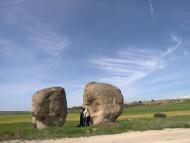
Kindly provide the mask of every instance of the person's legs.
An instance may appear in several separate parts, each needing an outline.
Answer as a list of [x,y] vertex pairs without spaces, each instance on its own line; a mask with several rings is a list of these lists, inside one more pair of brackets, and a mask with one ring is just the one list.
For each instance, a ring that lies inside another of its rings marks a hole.
[[87,117],[87,126],[90,126],[90,117]]
[[87,117],[85,117],[85,126],[87,126]]
[[84,128],[85,124],[85,119],[86,118],[82,117],[82,125]]
[[83,124],[83,119],[84,118],[80,117],[80,126],[83,126],[84,122]]

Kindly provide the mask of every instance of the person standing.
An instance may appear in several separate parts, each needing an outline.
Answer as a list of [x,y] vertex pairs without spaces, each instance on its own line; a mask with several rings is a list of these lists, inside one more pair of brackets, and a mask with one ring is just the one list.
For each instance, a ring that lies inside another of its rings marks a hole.
[[85,117],[84,113],[85,109],[83,106],[80,113],[80,127],[84,127],[85,125]]
[[87,107],[86,107],[84,112],[85,120],[85,126],[90,126],[90,113]]

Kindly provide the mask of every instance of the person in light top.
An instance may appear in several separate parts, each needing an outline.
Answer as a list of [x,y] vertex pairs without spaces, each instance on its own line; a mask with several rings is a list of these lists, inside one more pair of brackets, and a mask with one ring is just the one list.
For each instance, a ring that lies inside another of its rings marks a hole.
[[83,113],[84,114],[85,122],[85,126],[90,126],[90,113],[88,108],[86,106],[85,109]]

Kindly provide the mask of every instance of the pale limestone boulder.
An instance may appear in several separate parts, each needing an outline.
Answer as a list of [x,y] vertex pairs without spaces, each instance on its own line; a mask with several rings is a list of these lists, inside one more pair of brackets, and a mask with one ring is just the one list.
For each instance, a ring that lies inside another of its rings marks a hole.
[[124,105],[124,99],[122,94],[120,90],[116,87],[110,84],[104,83],[89,82],[86,86],[85,89],[83,97],[83,106],[86,106],[89,110],[91,118],[92,118],[93,124],[97,124],[107,122],[115,122],[118,117],[120,116],[123,111]]
[[60,87],[53,87],[49,88],[46,88],[39,91],[34,94],[32,98],[32,123],[34,128],[37,128],[41,129],[47,127],[58,127],[63,126],[66,119],[67,113],[67,107],[66,94],[64,88]]

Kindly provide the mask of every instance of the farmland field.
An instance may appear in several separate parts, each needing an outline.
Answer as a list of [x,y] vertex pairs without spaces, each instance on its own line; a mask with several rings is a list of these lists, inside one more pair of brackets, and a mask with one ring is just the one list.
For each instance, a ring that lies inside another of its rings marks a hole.
[[[113,126],[105,128],[104,126],[93,126],[81,128],[76,126],[79,124],[79,113],[74,112],[68,113],[67,120],[63,128],[50,128],[39,130],[33,129],[31,125],[31,113],[15,114],[6,114],[0,115],[0,141],[6,140],[19,139],[37,139],[52,138],[71,137],[88,136],[92,135],[107,134],[112,134],[130,131],[135,130],[148,130],[168,128],[190,128],[190,100],[185,100],[187,101],[181,102],[173,103],[156,106],[138,106],[126,108],[123,113],[118,119],[117,124]],[[154,118],[153,115],[158,112],[161,112],[167,114],[167,118]]]

